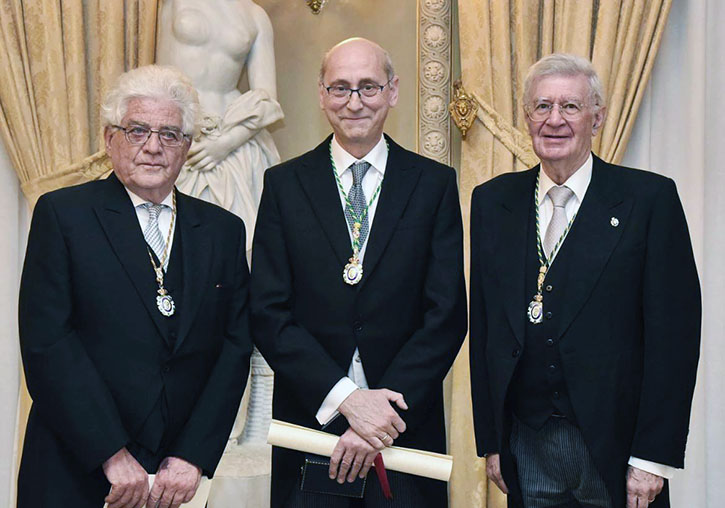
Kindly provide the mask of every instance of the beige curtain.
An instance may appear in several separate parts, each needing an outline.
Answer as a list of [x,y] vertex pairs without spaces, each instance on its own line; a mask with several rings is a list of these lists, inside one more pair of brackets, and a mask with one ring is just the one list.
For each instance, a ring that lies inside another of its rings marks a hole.
[[115,78],[125,70],[154,61],[157,0],[35,0],[31,2],[19,0],[3,0],[0,4],[0,88],[0,133],[25,195],[32,206],[42,192],[97,178],[109,169],[101,153],[90,156],[101,147],[98,103]]
[[[542,56],[555,52],[575,53],[591,59],[606,88],[608,101],[608,117],[600,134],[594,141],[594,151],[607,160],[614,162],[621,160],[651,71],[672,0],[458,0],[462,77],[463,85],[478,107],[476,120],[463,141],[460,186],[464,225],[468,230],[471,194],[474,187],[498,174],[525,169],[537,163],[526,130],[521,102],[523,83],[528,67]],[[467,342],[454,365],[452,380],[453,386],[451,417],[451,451],[455,457],[451,489],[451,507],[456,508],[500,508],[506,505],[505,498],[495,485],[485,480],[485,460],[476,458],[471,413]]]

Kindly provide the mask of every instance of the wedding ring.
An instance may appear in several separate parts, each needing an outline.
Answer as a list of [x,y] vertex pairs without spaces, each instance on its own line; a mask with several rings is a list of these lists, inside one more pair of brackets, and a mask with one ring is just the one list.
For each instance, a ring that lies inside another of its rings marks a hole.
[[383,442],[387,440],[390,436],[386,433],[379,439]]

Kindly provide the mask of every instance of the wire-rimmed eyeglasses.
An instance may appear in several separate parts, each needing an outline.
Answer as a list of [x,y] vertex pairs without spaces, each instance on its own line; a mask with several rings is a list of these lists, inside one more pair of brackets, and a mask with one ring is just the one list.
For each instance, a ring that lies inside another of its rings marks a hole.
[[133,125],[129,127],[123,127],[119,125],[112,125],[111,127],[124,131],[125,137],[128,143],[134,145],[144,145],[153,133],[157,134],[161,145],[168,147],[176,147],[180,146],[184,143],[185,139],[190,137],[178,129],[169,127],[163,127],[159,129],[154,129],[140,125]]
[[327,92],[329,96],[337,100],[349,100],[352,96],[353,93],[357,93],[360,99],[369,98],[373,98],[383,91],[385,87],[389,85],[393,78],[390,78],[385,84],[381,85],[374,83],[366,83],[357,88],[353,88],[342,85],[323,86]]
[[549,118],[554,108],[558,108],[559,114],[563,117],[569,119],[577,119],[589,105],[574,100],[570,100],[560,103],[540,99],[525,106],[524,109],[528,117],[533,121],[543,121]]

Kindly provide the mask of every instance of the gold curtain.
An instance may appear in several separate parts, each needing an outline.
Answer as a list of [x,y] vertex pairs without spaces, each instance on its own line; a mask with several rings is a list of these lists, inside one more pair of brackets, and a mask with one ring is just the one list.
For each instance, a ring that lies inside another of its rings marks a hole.
[[40,195],[47,191],[97,178],[109,169],[101,153],[91,154],[102,147],[98,117],[100,100],[115,78],[125,70],[154,62],[157,0],[36,0],[29,2],[18,0],[5,0],[0,3],[0,105],[0,133],[25,195],[32,206]]
[[[591,59],[605,86],[608,102],[608,117],[600,134],[594,141],[593,150],[607,161],[619,162],[623,156],[654,61],[672,0],[458,0],[462,80],[464,88],[477,107],[476,119],[462,144],[460,188],[465,230],[469,228],[470,196],[475,186],[501,173],[525,169],[537,163],[527,134],[521,102],[524,79],[528,68],[542,56],[555,52],[575,53]],[[470,401],[468,346],[466,342],[452,370],[451,451],[455,459],[450,491],[452,508],[501,508],[506,506],[505,497],[494,484],[485,480],[485,460],[476,458]]]

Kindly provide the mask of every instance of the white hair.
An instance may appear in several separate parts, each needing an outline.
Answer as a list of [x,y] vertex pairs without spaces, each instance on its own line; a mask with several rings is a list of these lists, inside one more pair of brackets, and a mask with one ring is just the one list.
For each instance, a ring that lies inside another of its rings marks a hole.
[[170,100],[178,106],[182,117],[182,131],[188,135],[192,135],[196,132],[199,107],[199,101],[198,94],[191,81],[186,75],[176,68],[169,66],[149,65],[130,70],[120,75],[114,86],[108,93],[101,107],[101,114],[102,126],[119,125],[127,111],[128,103],[133,99],[146,98]]
[[571,54],[559,53],[554,53],[542,58],[530,67],[524,83],[524,101],[526,102],[532,99],[530,95],[535,82],[541,78],[547,76],[582,76],[586,77],[588,82],[590,91],[589,96],[593,106],[601,108],[605,105],[605,101],[602,82],[597,74],[590,61],[583,57]]

